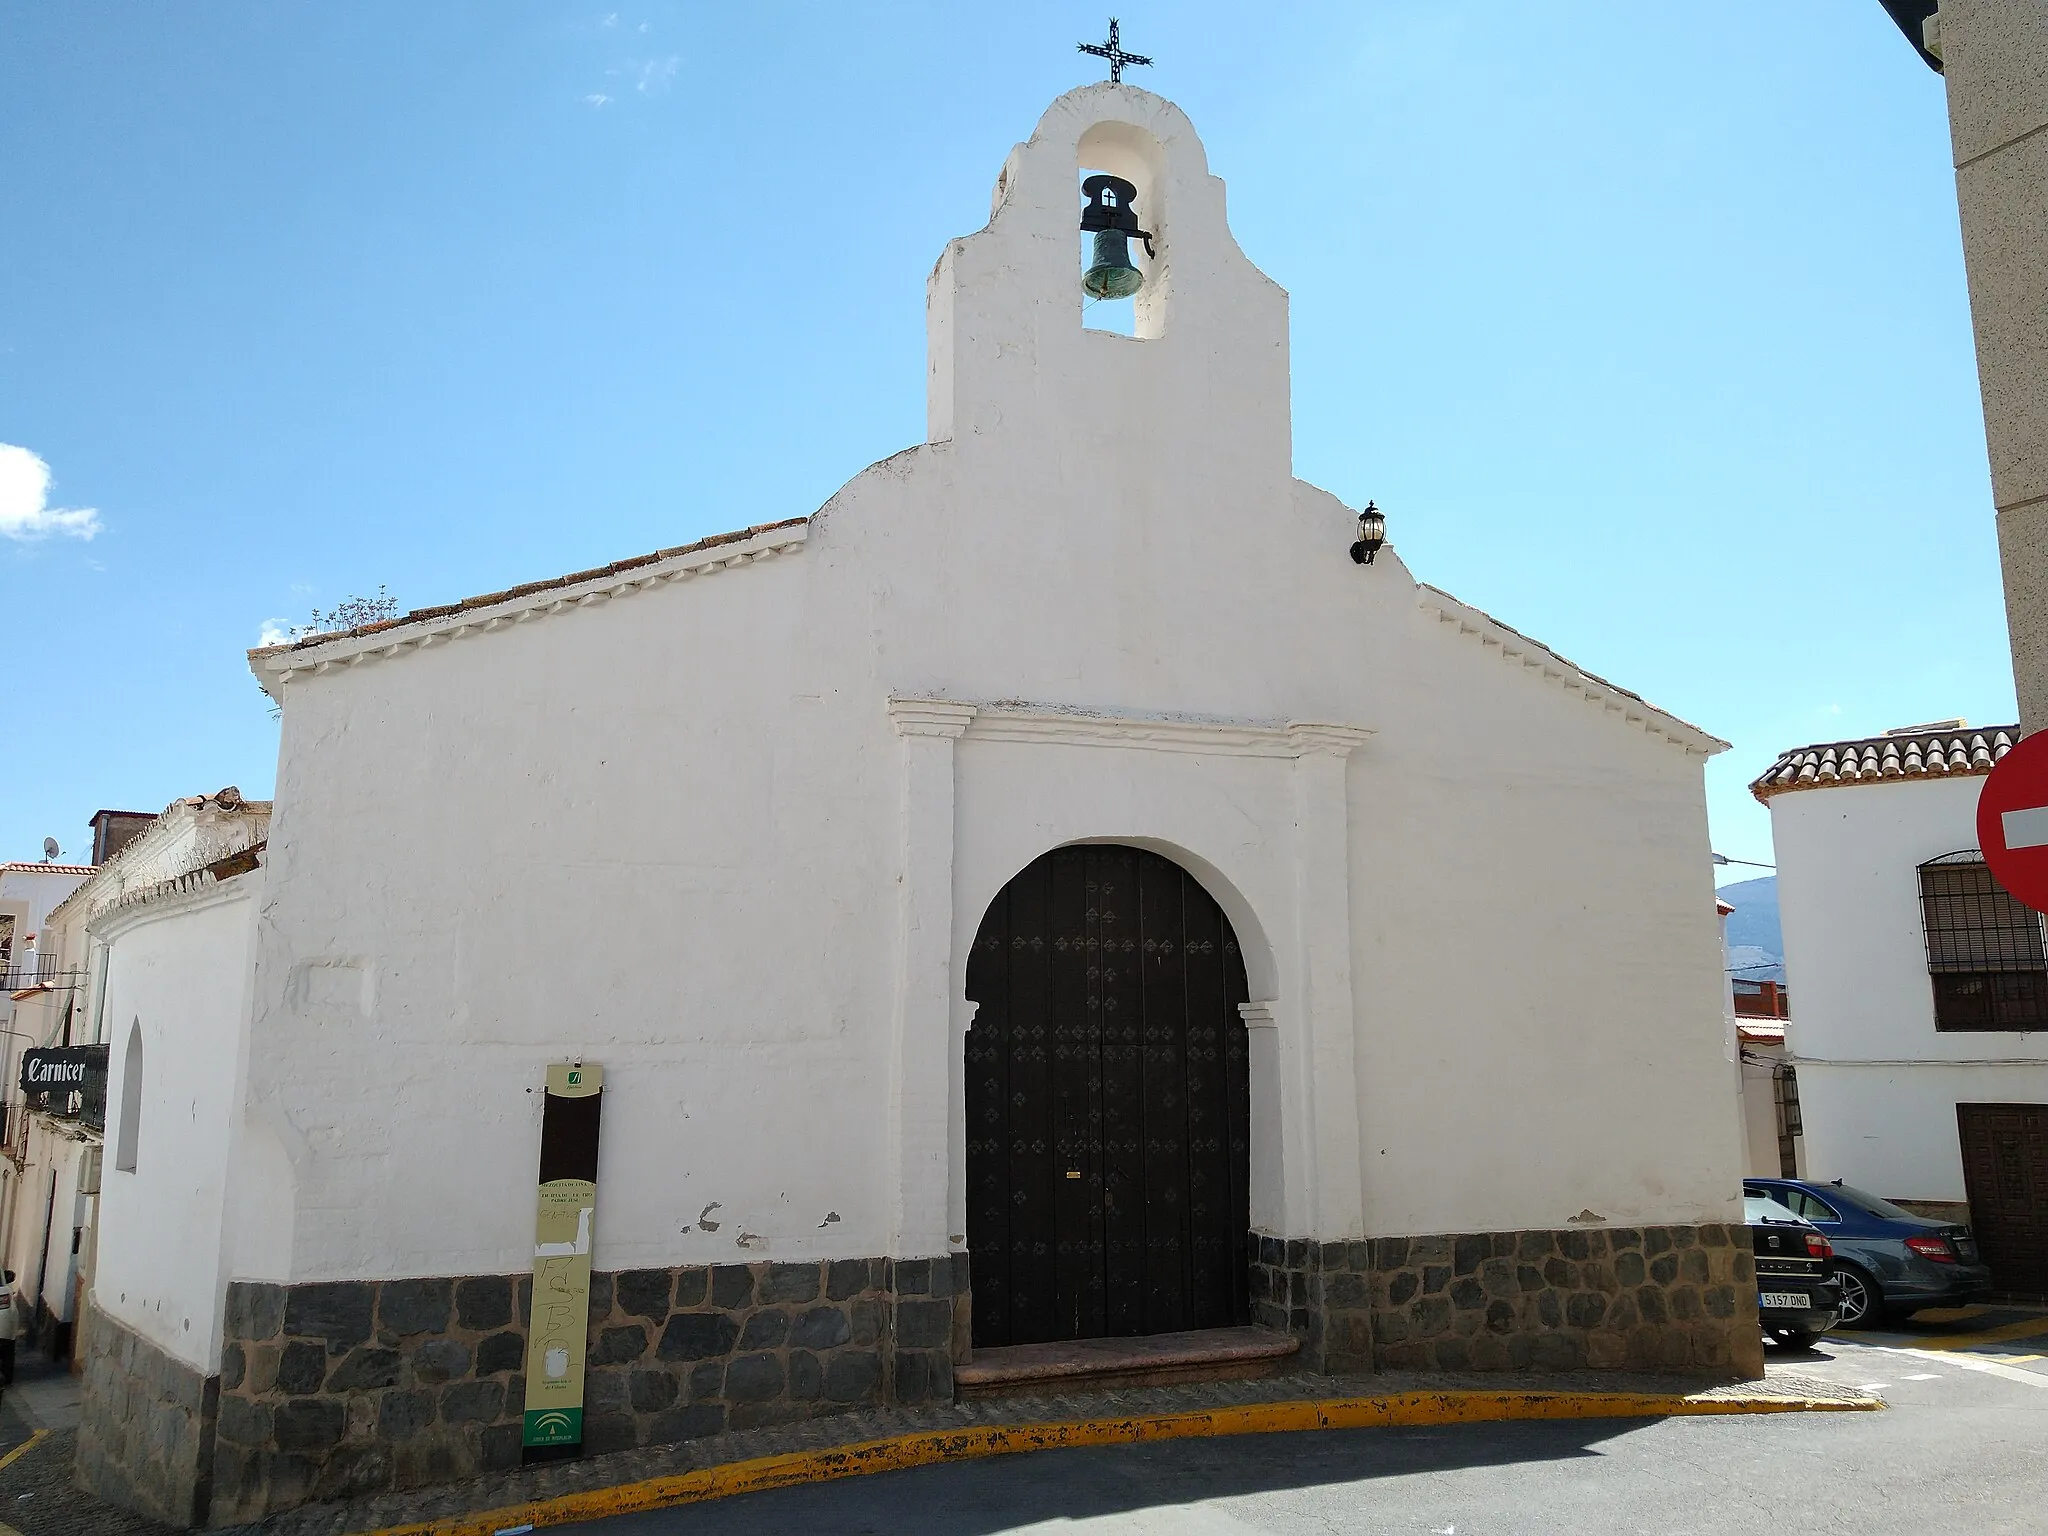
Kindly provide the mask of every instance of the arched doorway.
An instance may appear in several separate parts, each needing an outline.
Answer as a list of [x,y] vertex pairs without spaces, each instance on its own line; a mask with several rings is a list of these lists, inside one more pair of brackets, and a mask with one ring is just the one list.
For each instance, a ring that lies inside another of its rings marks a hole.
[[1231,1326],[1248,1321],[1249,1104],[1245,966],[1231,923],[1208,892],[1180,866],[1156,853],[1123,845],[1081,845],[1052,850],[1019,873],[990,903],[969,956],[965,994],[979,1006],[965,1043],[967,1230],[973,1277],[973,1343],[981,1347]]

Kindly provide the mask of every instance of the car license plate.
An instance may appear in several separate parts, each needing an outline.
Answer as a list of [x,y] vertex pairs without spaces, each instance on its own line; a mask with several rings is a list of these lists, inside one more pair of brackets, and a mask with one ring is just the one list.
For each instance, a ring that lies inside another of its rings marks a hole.
[[1761,1307],[1800,1310],[1809,1310],[1811,1304],[1808,1296],[1802,1293],[1776,1292],[1762,1292],[1758,1295]]

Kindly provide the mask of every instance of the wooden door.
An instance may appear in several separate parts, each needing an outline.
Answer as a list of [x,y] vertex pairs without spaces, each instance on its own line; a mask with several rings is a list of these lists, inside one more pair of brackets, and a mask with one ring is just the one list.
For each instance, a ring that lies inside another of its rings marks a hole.
[[2048,1294],[2048,1106],[2024,1104],[1961,1104],[1956,1107],[1972,1226],[1981,1257],[1991,1267],[1994,1282],[2001,1290],[2033,1294]]
[[980,1347],[1230,1326],[1247,1321],[1249,1121],[1244,965],[1228,919],[1200,884],[1164,856],[1125,846],[1091,845],[1054,850],[1021,872],[991,903],[971,952],[966,995],[979,1005],[966,1045],[968,1229],[973,1295],[973,1342]]

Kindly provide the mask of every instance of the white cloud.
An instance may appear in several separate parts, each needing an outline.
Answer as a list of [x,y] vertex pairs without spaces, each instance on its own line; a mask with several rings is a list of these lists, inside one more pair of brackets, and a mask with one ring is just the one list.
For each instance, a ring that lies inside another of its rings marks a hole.
[[619,16],[617,12],[610,12],[600,19],[599,26],[605,28],[611,28],[616,27],[619,21]]
[[663,59],[645,61],[636,66],[636,89],[643,94],[655,94],[667,90],[680,68],[680,55],[671,55]]
[[38,540],[54,534],[90,540],[102,529],[98,512],[91,508],[53,508],[46,505],[51,478],[49,465],[30,449],[0,442],[0,535],[18,541]]
[[582,98],[585,104],[594,109],[600,109],[611,103],[613,99],[610,95],[602,93],[589,93]]
[[258,642],[260,647],[269,647],[291,643],[297,636],[293,628],[276,619],[268,619],[263,622]]

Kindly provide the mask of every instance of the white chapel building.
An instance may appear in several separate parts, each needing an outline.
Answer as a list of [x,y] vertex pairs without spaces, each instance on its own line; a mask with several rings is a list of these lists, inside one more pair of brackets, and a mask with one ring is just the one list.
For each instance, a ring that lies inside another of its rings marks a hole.
[[[1360,512],[1292,476],[1287,296],[1238,249],[1200,139],[1174,104],[1123,84],[1063,95],[1000,169],[986,226],[947,245],[929,279],[928,440],[872,464],[808,518],[765,509],[759,527],[250,656],[283,721],[248,1004],[227,1086],[220,1252],[185,1293],[109,1234],[94,1283],[87,1412],[93,1485],[176,1518],[226,1523],[301,1504],[516,1465],[543,1071],[575,1059],[604,1069],[582,1445],[595,1453],[877,1404],[946,1401],[1005,1348],[1070,1339],[1257,1327],[1309,1371],[1607,1367],[1759,1372],[1701,770],[1725,744],[1413,577],[1390,546],[1356,562]],[[1084,328],[1078,224],[1086,174],[1134,187],[1135,334]],[[94,1422],[141,1372],[209,1383],[176,1466]],[[153,1099],[144,1083],[132,1198],[185,1172],[150,1160]],[[1586,953],[1610,956],[1597,989],[1577,969]]]

